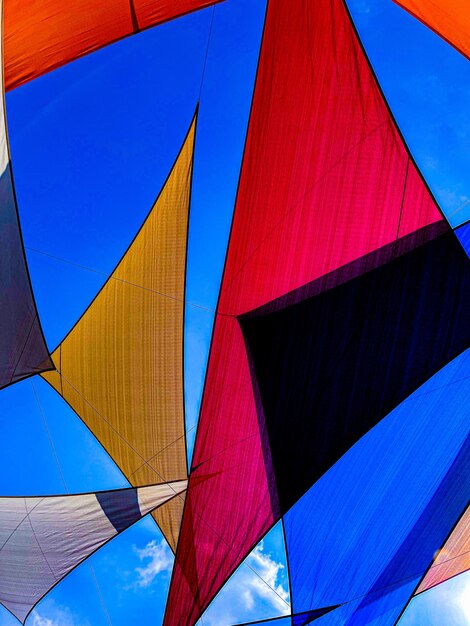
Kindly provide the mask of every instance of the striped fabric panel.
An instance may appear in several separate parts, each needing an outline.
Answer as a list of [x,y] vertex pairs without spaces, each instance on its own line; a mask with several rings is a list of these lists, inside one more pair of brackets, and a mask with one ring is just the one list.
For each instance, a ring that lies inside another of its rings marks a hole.
[[0,602],[23,623],[36,604],[62,579],[85,559],[111,539],[150,512],[172,499],[179,499],[186,488],[186,480],[138,488],[85,494],[38,497],[0,497]]

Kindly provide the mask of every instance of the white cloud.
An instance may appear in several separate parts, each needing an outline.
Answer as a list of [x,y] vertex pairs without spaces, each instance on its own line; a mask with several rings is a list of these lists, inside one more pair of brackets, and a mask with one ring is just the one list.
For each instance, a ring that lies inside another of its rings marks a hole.
[[248,589],[243,592],[242,597],[244,601],[245,605],[245,607],[249,610],[253,609],[255,602],[252,591]]
[[31,626],[89,626],[89,622],[82,620],[67,607],[57,605],[50,599],[39,611],[35,610],[32,613],[32,619]]
[[159,542],[152,540],[142,549],[134,548],[140,561],[148,561],[144,566],[135,568],[138,578],[133,586],[144,588],[149,587],[157,575],[163,573],[167,574],[171,572],[173,561],[173,557],[169,547],[164,539]]
[[262,541],[253,551],[218,595],[203,616],[204,626],[224,626],[250,620],[261,619],[289,614],[289,594],[285,581],[285,567],[283,563],[275,560],[272,555],[266,552]]
[[259,575],[259,577],[252,571],[252,581],[251,586],[256,595],[265,599],[269,599],[272,605],[281,613],[285,613],[288,607],[289,593],[278,580],[279,573],[285,568],[283,564],[272,559],[271,555],[264,553],[264,547],[262,541],[249,556],[247,562]]
[[33,612],[33,620],[32,625],[35,626],[54,626],[58,625],[58,622],[54,622],[53,620],[40,616],[37,612]]

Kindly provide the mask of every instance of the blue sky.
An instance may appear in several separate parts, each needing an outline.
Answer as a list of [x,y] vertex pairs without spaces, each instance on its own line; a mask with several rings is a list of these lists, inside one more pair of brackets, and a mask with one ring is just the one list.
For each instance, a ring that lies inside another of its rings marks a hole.
[[[8,94],[7,107],[14,172],[27,255],[38,306],[49,347],[54,348],[98,291],[139,227],[167,175],[200,98],[201,102],[196,148],[189,245],[185,341],[187,438],[192,449],[215,307],[238,178],[266,0],[229,0],[219,5],[131,37],[51,73]],[[470,63],[388,0],[349,0],[349,7],[393,111],[423,173],[453,226],[470,219],[469,159],[470,151]],[[123,486],[125,479],[76,416],[46,384],[35,378],[0,392],[3,446],[0,462],[1,493],[5,495],[86,491]],[[58,585],[29,618],[28,626],[118,626],[150,621],[161,623],[172,563],[171,555],[153,521],[145,519],[90,558],[93,569],[86,562]],[[281,526],[277,525],[230,581],[206,613],[203,626],[214,626],[278,615],[288,610],[289,597]],[[470,607],[462,600],[465,588],[470,596],[470,578],[468,573],[415,600],[401,622],[405,626],[462,626],[470,623]],[[18,622],[0,609],[0,626],[12,626]],[[56,455],[67,485],[61,480]]]

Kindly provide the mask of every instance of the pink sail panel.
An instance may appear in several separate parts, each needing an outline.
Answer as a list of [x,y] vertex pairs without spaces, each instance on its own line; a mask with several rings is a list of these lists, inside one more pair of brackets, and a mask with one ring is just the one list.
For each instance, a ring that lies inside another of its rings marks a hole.
[[407,152],[387,108],[341,0],[320,0],[316,2],[269,0],[265,28],[239,188],[213,338],[187,500],[164,626],[186,626],[194,624],[235,568],[282,513],[275,484],[271,454],[261,409],[256,406],[247,352],[237,316],[247,312],[442,218]]
[[461,518],[441,550],[437,554],[433,563],[423,579],[415,593],[416,595],[425,591],[441,583],[470,569],[470,506]]

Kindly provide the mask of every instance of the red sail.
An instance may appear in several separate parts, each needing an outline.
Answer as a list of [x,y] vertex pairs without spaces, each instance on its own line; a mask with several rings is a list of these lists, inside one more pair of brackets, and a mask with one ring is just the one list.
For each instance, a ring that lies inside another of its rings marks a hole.
[[247,352],[238,317],[349,263],[441,219],[441,215],[408,154],[385,103],[342,1],[269,0],[253,103],[231,235],[215,325],[191,477],[164,626],[188,626],[195,623],[226,580],[281,514],[266,426],[256,404]]

